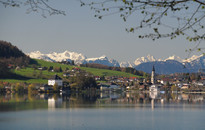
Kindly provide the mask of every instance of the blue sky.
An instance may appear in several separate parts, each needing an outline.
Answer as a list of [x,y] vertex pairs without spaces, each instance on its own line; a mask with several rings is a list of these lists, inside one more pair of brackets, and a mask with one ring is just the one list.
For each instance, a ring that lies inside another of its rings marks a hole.
[[136,58],[150,54],[157,58],[166,58],[172,55],[177,55],[185,59],[188,55],[184,50],[194,47],[194,43],[191,43],[181,37],[173,40],[167,39],[162,39],[155,41],[148,39],[139,39],[135,33],[127,33],[125,29],[130,23],[133,24],[135,20],[134,18],[130,18],[126,24],[118,15],[113,15],[105,17],[101,20],[94,17],[94,12],[88,7],[80,7],[80,3],[76,0],[59,0],[58,2],[50,3],[54,5],[53,6],[66,12],[66,16],[61,15],[51,16],[46,17],[48,18],[43,18],[40,13],[34,13],[26,14],[27,7],[23,6],[19,8],[5,8],[0,4],[0,40],[4,40],[10,42],[15,45],[19,47],[22,51],[26,53],[39,50],[43,53],[58,52],[62,52],[66,50],[82,53],[88,57],[98,57],[104,55],[108,56],[107,57],[115,59],[119,61],[134,61]]

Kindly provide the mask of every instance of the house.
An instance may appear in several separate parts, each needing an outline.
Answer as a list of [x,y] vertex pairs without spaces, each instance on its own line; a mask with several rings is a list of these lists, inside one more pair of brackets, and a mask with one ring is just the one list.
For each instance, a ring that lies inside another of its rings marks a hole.
[[20,70],[21,69],[18,65],[16,68],[16,70]]
[[110,85],[110,89],[113,90],[120,89],[120,86],[116,85],[118,84],[112,83]]
[[70,73],[65,73],[64,72],[63,77],[69,77],[70,75]]
[[160,83],[164,85],[165,85],[170,82],[170,79],[168,78],[165,78],[161,79]]
[[80,69],[81,68],[73,67],[71,71],[73,72],[80,71]]
[[62,78],[57,75],[55,75],[50,79],[48,81],[48,85],[54,86],[56,84],[59,86],[63,86],[63,82]]
[[111,86],[104,84],[103,83],[100,87],[100,90],[103,91],[109,90],[109,87]]
[[8,68],[11,69],[13,69],[15,66],[12,64],[8,64]]
[[95,80],[97,81],[100,80],[100,76],[95,76]]

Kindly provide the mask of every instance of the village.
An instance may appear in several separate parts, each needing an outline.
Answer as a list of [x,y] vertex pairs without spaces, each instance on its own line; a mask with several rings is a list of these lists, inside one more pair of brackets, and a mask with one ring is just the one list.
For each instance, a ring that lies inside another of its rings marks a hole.
[[[95,76],[75,66],[70,70],[67,68],[64,70],[62,75],[58,75],[56,74],[49,78],[47,84],[24,84],[20,86],[24,87],[20,90],[24,91],[28,90],[29,86],[32,86],[32,90],[36,91],[36,90],[42,93],[50,93],[63,92],[67,93],[72,91],[73,92],[77,92],[82,90],[86,90],[109,91],[120,91],[118,92],[127,91],[146,91],[144,92],[153,91],[163,92],[186,93],[196,93],[205,92],[205,77],[203,73],[199,73],[189,74],[179,73],[167,75],[156,75],[154,66],[153,66],[151,74],[146,77],[134,77],[112,76]],[[14,92],[15,90],[11,84],[6,84],[3,89],[1,86],[1,92]],[[58,70],[51,68],[40,67],[36,69],[43,71],[43,70],[47,69],[53,72],[58,71],[62,71],[62,69]],[[89,78],[89,82],[83,80]],[[19,67],[15,68],[19,70]]]

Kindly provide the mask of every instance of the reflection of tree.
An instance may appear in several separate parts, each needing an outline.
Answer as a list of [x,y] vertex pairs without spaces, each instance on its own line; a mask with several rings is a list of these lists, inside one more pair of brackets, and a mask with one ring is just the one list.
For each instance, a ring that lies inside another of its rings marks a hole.
[[69,105],[78,106],[84,104],[89,104],[87,105],[91,104],[95,104],[98,98],[99,100],[100,96],[98,93],[72,93],[70,97],[69,104]]

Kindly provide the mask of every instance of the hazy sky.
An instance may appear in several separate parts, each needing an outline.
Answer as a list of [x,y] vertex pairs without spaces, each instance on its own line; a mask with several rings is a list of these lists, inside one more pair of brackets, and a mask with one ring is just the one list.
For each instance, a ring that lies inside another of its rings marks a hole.
[[183,38],[178,38],[173,40],[167,39],[163,39],[155,41],[148,39],[138,39],[137,35],[133,33],[127,33],[125,30],[129,23],[134,23],[134,19],[129,19],[127,24],[117,15],[113,15],[105,17],[101,20],[94,17],[94,12],[88,7],[80,7],[80,3],[76,0],[57,0],[53,6],[66,12],[66,16],[61,15],[53,16],[48,16],[47,18],[43,18],[40,13],[34,13],[26,14],[27,7],[22,6],[21,8],[4,8],[3,5],[0,5],[0,40],[4,40],[10,42],[20,48],[22,51],[26,53],[39,50],[43,53],[56,52],[62,52],[66,50],[81,53],[89,57],[97,57],[105,55],[109,58],[115,59],[119,61],[134,61],[136,58],[150,54],[157,58],[167,58],[168,56],[175,55],[186,58],[188,54],[185,50],[194,46],[194,43],[189,42]]

